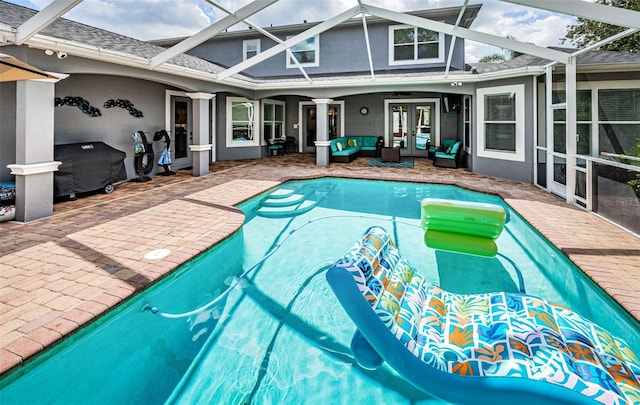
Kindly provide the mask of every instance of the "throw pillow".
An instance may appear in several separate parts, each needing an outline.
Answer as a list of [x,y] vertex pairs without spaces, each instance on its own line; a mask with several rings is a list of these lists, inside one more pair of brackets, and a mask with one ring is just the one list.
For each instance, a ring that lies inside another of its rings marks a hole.
[[342,151],[344,147],[342,143],[343,142],[338,142],[337,141],[336,146],[338,150],[338,151]]
[[347,144],[350,147],[354,147],[355,145],[355,140],[351,139],[348,139]]

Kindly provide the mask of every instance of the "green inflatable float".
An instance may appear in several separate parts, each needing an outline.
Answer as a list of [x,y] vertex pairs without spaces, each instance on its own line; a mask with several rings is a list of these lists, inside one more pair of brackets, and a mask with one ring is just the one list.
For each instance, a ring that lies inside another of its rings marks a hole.
[[501,206],[493,204],[432,198],[426,198],[421,201],[421,225],[425,232],[425,242],[428,247],[432,248],[489,257],[497,255],[497,247],[495,241],[504,229],[506,218],[506,210]]

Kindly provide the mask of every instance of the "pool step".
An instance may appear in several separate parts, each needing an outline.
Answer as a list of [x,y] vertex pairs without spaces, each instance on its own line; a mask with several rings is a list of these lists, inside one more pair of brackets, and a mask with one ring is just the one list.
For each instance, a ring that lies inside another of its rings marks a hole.
[[305,200],[300,203],[283,206],[264,206],[257,210],[257,215],[265,217],[274,218],[281,218],[290,217],[303,214],[309,211],[314,208],[317,204],[317,202],[312,200]]
[[287,198],[294,194],[296,190],[293,189],[281,188],[274,191],[267,196],[266,199],[280,199]]
[[279,197],[272,198],[270,194],[261,204],[265,207],[280,207],[293,205],[301,203],[305,198],[305,194],[290,194],[289,196],[283,197],[277,196]]

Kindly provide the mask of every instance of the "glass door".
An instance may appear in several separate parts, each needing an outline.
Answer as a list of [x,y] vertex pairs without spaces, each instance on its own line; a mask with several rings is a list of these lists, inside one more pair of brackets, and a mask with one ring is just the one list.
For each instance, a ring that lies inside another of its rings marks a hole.
[[[564,91],[557,90],[552,92],[552,106],[554,124],[553,129],[553,138],[552,147],[553,165],[550,188],[552,192],[561,196],[566,197],[567,192],[566,187],[566,182],[567,170],[573,170],[567,167],[566,158],[566,96]],[[578,90],[576,93],[577,131],[576,138],[576,151],[577,155],[585,155],[587,156],[591,154],[591,90]],[[586,198],[586,178],[584,174],[577,174],[577,184],[575,192],[578,197]],[[578,158],[576,162],[577,164],[577,169],[581,169],[583,173],[586,173],[586,160]]]
[[[304,152],[315,152],[316,130],[316,109],[315,105],[303,105],[302,112],[302,136],[304,140]],[[328,112],[329,117],[328,121],[329,133],[329,139],[334,139],[341,136],[340,131],[341,126],[340,105],[329,105]]]
[[391,126],[390,131],[392,135],[391,144],[395,147],[401,147],[401,156],[427,157],[428,148],[434,136],[435,122],[435,103],[429,102],[424,103],[404,103],[390,104],[390,114],[391,118],[389,122]]
[[191,152],[188,146],[192,143],[193,137],[192,127],[191,108],[192,103],[190,98],[183,97],[172,97],[172,124],[173,132],[171,148],[172,149],[173,165],[176,167],[186,167],[191,166],[192,162]]

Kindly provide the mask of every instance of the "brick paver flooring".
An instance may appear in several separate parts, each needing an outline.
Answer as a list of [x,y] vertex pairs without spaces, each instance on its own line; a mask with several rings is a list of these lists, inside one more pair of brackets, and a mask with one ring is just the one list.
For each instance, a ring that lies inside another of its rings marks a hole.
[[[374,168],[364,166],[369,158],[360,158],[348,164],[334,164],[324,167],[315,166],[313,154],[295,154],[263,159],[213,163],[209,175],[195,178],[186,170],[179,170],[176,176],[154,176],[152,181],[143,183],[129,182],[119,184],[111,195],[99,194],[55,204],[53,217],[24,224],[9,222],[0,224],[0,373],[13,369],[175,269],[181,264],[232,234],[243,224],[244,216],[234,205],[290,179],[310,178],[328,176],[454,184],[473,190],[498,194],[636,318],[640,321],[640,238],[594,215],[565,204],[563,200],[532,185],[473,174],[464,169],[445,169],[433,167],[430,160],[417,158],[413,169]],[[161,248],[171,251],[162,261],[144,257],[147,253]]]

